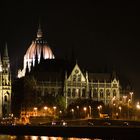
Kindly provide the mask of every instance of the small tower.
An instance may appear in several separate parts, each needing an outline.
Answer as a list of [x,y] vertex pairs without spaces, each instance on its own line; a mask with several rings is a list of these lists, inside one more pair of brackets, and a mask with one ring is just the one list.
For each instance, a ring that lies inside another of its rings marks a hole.
[[41,25],[39,21],[39,24],[37,34],[37,38],[42,38],[43,36],[42,30],[41,29]]
[[2,67],[1,54],[0,57],[0,119],[2,116]]
[[10,67],[10,63],[8,54],[7,43],[5,46],[2,62],[2,117],[5,117],[10,115],[11,111],[11,76]]

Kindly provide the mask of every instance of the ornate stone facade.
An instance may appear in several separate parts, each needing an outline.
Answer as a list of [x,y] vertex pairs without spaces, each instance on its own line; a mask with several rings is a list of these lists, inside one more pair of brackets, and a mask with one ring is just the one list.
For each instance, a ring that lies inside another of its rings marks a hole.
[[[44,44],[45,42],[43,39],[43,35],[40,26],[39,27],[36,39],[28,49],[24,57],[24,67],[22,71],[18,75],[19,78],[24,76],[27,71],[33,75],[37,81],[37,83],[36,88],[41,92],[41,96],[44,96],[44,99],[46,94],[51,94],[55,96],[58,94],[60,94],[64,96],[66,100],[66,107],[77,99],[79,98],[84,99],[89,99],[89,98],[96,101],[103,101],[105,105],[112,103],[115,101],[119,101],[121,98],[121,88],[120,84],[119,79],[112,75],[112,73],[94,73],[86,71],[82,71],[78,64],[79,63],[72,64],[69,69],[69,67],[67,62],[61,61],[57,59],[54,59],[54,56],[50,48]],[[49,57],[44,57],[47,56]]]
[[7,46],[6,44],[4,52],[2,59],[1,61],[1,55],[0,58],[0,117],[5,117],[10,115],[11,111],[11,79],[10,64],[8,53]]

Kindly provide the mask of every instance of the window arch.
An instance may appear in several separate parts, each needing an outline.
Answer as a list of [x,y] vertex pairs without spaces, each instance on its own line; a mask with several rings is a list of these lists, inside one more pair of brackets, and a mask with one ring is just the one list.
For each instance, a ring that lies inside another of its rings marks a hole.
[[114,88],[113,93],[113,97],[116,96],[116,90]]
[[78,82],[82,81],[81,80],[81,74],[79,74],[78,77]]
[[72,97],[75,97],[76,89],[73,89],[72,92]]
[[106,91],[106,96],[109,97],[110,97],[110,92],[108,88]]
[[68,88],[68,92],[67,96],[70,97],[71,96],[71,92],[70,88]]
[[97,89],[93,89],[93,98],[97,98],[98,96],[98,94]]
[[100,93],[99,91],[100,95],[100,98],[104,98],[104,94],[103,89],[100,89]]
[[8,98],[6,94],[4,97],[4,101],[7,102],[8,100]]
[[85,97],[86,95],[86,91],[84,87],[82,90],[82,97]]

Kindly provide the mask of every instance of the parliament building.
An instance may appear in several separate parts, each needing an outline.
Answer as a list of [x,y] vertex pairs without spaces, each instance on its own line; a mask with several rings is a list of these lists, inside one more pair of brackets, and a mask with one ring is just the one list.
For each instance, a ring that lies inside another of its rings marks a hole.
[[69,62],[65,60],[55,58],[55,57],[52,50],[45,39],[44,38],[41,28],[40,24],[39,26],[35,40],[33,40],[31,44],[27,50],[23,60],[23,68],[18,71],[18,73],[17,77],[20,78],[25,77],[30,74],[32,74],[35,78],[37,82],[36,88],[40,90],[40,94],[45,97],[46,94],[52,94],[53,96],[57,96],[58,94],[62,94],[65,98],[66,103],[66,107],[77,99],[91,99],[94,101],[101,101],[106,105],[111,104],[114,100],[118,102],[122,98],[120,81],[119,80],[116,76],[111,73],[95,73],[89,72],[85,70],[83,71],[82,69],[76,61],[69,61]]

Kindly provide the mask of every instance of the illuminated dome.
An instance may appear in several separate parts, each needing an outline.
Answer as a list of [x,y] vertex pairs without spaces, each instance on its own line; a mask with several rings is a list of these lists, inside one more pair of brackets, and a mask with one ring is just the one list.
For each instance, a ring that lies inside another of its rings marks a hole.
[[37,59],[37,62],[40,63],[41,56],[41,54],[43,58],[46,59],[54,59],[54,56],[52,51],[47,42],[47,41],[44,40],[40,25],[39,26],[36,39],[33,41],[32,42],[30,46],[27,50],[25,55],[24,56],[23,70],[19,70],[18,72],[18,76],[19,78],[25,76],[27,65],[30,72],[31,68],[32,63],[34,67],[35,65],[35,59]]
[[50,48],[47,44],[43,43],[44,44],[39,44],[33,41],[29,48],[28,49],[24,57],[27,59],[34,59],[34,58],[37,53],[37,55],[39,59],[41,55],[41,51],[43,51],[43,58],[46,59],[50,59],[54,58],[54,56],[51,49]]

